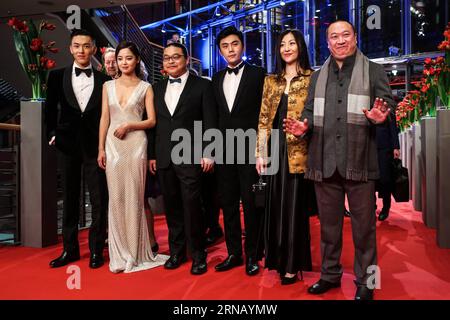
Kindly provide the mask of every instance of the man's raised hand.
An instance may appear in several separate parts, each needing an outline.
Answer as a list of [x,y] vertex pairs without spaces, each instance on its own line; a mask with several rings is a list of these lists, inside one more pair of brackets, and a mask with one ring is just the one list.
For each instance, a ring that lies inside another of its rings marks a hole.
[[375,124],[380,124],[384,122],[388,116],[390,111],[390,109],[387,104],[384,100],[380,98],[376,98],[372,109],[368,110],[365,108],[362,110],[368,120]]

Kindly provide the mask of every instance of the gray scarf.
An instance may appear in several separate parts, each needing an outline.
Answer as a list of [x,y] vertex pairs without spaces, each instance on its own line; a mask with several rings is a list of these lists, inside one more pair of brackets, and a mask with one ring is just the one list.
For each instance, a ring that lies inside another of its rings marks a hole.
[[[368,181],[368,166],[369,130],[369,122],[362,111],[363,108],[370,109],[369,59],[357,50],[350,83],[348,88],[347,119],[347,150],[346,161],[347,159],[346,179],[356,181]],[[322,181],[323,171],[323,152],[324,118],[326,90],[331,58],[330,56],[322,67],[319,74],[315,89],[314,104],[314,123],[313,134],[308,155],[308,167],[305,177],[315,181]]]

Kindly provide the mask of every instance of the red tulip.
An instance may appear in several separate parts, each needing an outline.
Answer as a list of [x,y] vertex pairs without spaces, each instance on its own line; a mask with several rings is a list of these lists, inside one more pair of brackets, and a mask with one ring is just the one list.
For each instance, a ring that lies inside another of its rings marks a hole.
[[439,50],[450,50],[450,41],[443,41],[438,47]]
[[42,28],[43,29],[49,30],[51,31],[57,28],[56,27],[54,24],[53,24],[45,22]]
[[31,42],[30,47],[33,51],[39,51],[41,48],[43,43],[42,39],[38,38],[33,38]]
[[48,58],[44,56],[43,56],[41,57],[40,58],[40,65],[43,67],[45,67],[46,63],[48,59]]
[[7,26],[14,27],[16,25],[18,20],[16,20],[18,19],[14,17],[10,19],[9,19],[7,24],[9,25]]
[[27,66],[29,71],[36,71],[38,69],[36,64],[28,64],[28,66]]
[[29,27],[26,25],[26,21],[21,21],[14,17],[13,18],[9,20],[7,24],[14,29],[18,30],[20,32],[27,32],[29,31]]
[[56,65],[56,61],[52,60],[53,59],[48,59],[46,62],[46,67],[47,69],[51,69],[55,67]]

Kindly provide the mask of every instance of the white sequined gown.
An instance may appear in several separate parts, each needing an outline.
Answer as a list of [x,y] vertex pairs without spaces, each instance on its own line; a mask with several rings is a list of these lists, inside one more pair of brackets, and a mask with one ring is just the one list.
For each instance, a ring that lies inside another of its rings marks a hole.
[[151,85],[143,81],[136,86],[126,105],[120,106],[116,92],[115,79],[107,82],[108,103],[110,114],[110,124],[107,134],[105,146],[106,156],[106,174],[109,194],[108,233],[108,241],[110,262],[109,267],[113,273],[122,272],[128,273],[153,268],[164,264],[168,256],[152,254],[144,208],[144,195],[147,164],[147,138],[144,130],[130,131],[123,140],[116,138],[113,131],[125,122],[132,122],[141,121],[145,107],[145,100],[146,90]]

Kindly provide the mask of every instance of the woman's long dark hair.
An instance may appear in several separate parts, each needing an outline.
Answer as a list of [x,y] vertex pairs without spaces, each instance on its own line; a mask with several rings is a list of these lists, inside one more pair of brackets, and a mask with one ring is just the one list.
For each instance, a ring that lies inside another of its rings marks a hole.
[[[116,61],[117,62],[118,55],[121,50],[124,49],[128,49],[131,51],[138,61],[140,61],[140,52],[136,44],[130,41],[124,41],[120,42],[116,49],[115,55]],[[138,62],[135,68],[135,73],[139,78],[140,76],[141,70],[139,62]],[[121,76],[122,72],[121,73],[120,68],[118,68],[118,76]]]
[[286,67],[286,62],[282,58],[280,51],[281,43],[283,39],[287,34],[292,33],[297,44],[299,53],[297,61],[297,72],[300,76],[304,71],[312,70],[309,59],[308,51],[304,37],[303,33],[296,29],[287,29],[280,34],[277,41],[276,48],[276,73],[279,79],[284,76]]

